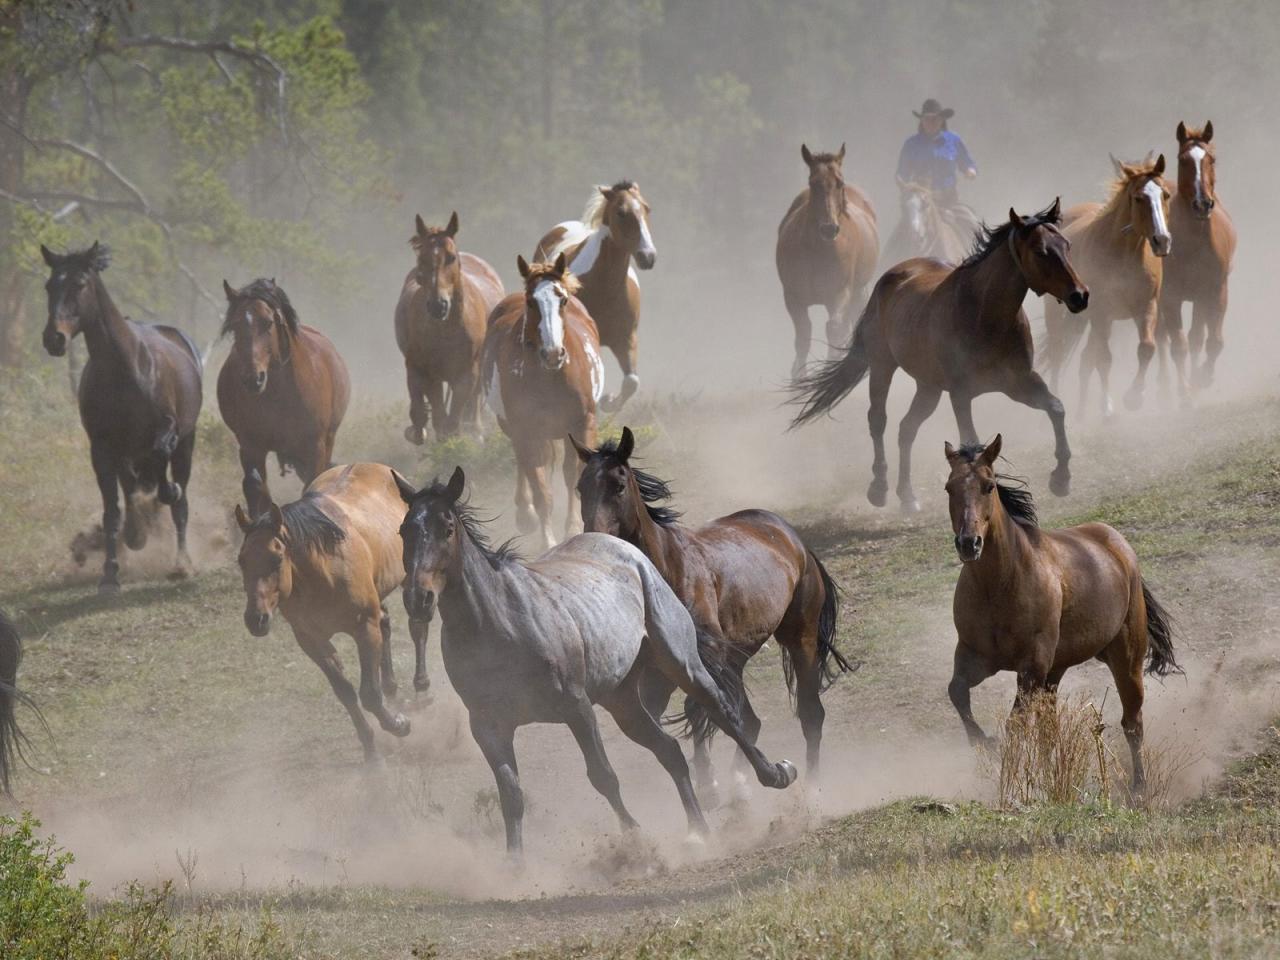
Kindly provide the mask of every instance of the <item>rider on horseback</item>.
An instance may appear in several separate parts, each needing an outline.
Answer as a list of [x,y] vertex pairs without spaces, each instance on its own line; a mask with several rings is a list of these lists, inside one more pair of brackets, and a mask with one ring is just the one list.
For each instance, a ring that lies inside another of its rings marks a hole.
[[957,171],[970,180],[977,176],[976,167],[964,143],[959,136],[948,129],[947,120],[954,115],[954,109],[942,107],[938,100],[929,97],[924,103],[920,112],[912,112],[919,122],[917,133],[906,140],[901,150],[896,174],[901,182],[925,184],[932,189],[936,202],[958,220],[969,221],[976,227],[978,219],[971,209],[959,202],[957,190]]

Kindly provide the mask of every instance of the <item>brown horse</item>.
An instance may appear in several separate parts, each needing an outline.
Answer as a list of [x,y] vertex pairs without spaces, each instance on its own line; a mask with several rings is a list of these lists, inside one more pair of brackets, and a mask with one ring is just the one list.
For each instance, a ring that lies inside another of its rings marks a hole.
[[650,207],[634,181],[620,181],[611,187],[597,186],[580,220],[559,223],[540,240],[533,257],[535,263],[552,263],[560,253],[566,253],[569,268],[580,282],[579,298],[597,326],[600,343],[612,350],[625,377],[619,394],[601,399],[601,409],[616,412],[638,388],[638,325],[640,317],[640,289],[637,275],[630,262],[643,271],[653,268],[657,258],[649,224]]
[[842,167],[846,151],[843,143],[838,153],[813,153],[802,143],[801,155],[810,172],[808,186],[796,196],[779,226],[775,260],[787,310],[795,331],[792,376],[799,376],[808,360],[812,330],[809,307],[821,304],[827,311],[826,337],[830,355],[834,355],[847,340],[854,311],[860,308],[867,284],[874,278],[879,251],[876,215],[869,199],[859,188],[845,184]]
[[517,524],[523,534],[539,530],[542,550],[557,543],[551,528],[552,500],[547,475],[554,463],[556,445],[564,440],[563,473],[568,497],[565,536],[572,534],[575,523],[574,501],[579,470],[577,459],[569,453],[566,438],[571,433],[592,445],[595,441],[597,404],[603,389],[604,372],[596,324],[578,297],[578,279],[568,271],[564,252],[551,264],[529,264],[520,256],[516,264],[525,283],[525,292],[506,296],[491,315],[484,353],[484,379],[487,401],[514,447],[517,464]]
[[1091,375],[1096,369],[1102,384],[1102,412],[1109,417],[1113,410],[1110,394],[1111,351],[1109,344],[1112,321],[1131,316],[1139,333],[1137,374],[1125,397],[1126,408],[1140,409],[1147,371],[1154,350],[1164,258],[1171,251],[1172,239],[1169,229],[1169,192],[1162,178],[1166,160],[1161,154],[1156,161],[1126,164],[1111,157],[1117,177],[1107,204],[1080,204],[1066,212],[1063,231],[1073,246],[1073,260],[1094,294],[1088,316],[1072,321],[1054,304],[1046,304],[1046,348],[1044,361],[1053,389],[1057,390],[1060,373],[1087,325],[1090,333],[1080,364],[1081,407],[1085,406]]
[[982,231],[975,251],[956,268],[932,259],[909,259],[886,272],[878,281],[844,357],[793,383],[793,393],[804,406],[792,425],[800,425],[831,409],[869,373],[871,404],[868,419],[876,453],[868,498],[874,506],[884,506],[888,489],[883,437],[887,421],[886,402],[892,378],[899,366],[915,379],[918,389],[898,432],[900,463],[897,492],[905,512],[920,510],[910,483],[910,451],[919,427],[935,409],[943,391],[948,391],[960,431],[967,443],[977,438],[970,407],[975,396],[995,391],[1047,413],[1054,428],[1056,465],[1050,479],[1050,489],[1061,497],[1070,491],[1069,451],[1063,406],[1033,368],[1033,341],[1022,305],[1028,291],[1062,299],[1073,313],[1086,309],[1090,293],[1067,258],[1070,245],[1059,231],[1060,209],[1057,200],[1050,208],[1025,219],[1011,209],[1007,224]]
[[[478,257],[458,250],[455,239],[459,224],[456,211],[445,228],[427,227],[420,215],[415,217],[416,233],[410,242],[417,255],[417,266],[406,276],[395,314],[396,341],[404,358],[410,403],[410,424],[405,430],[405,438],[418,445],[424,442],[429,408],[437,439],[455,435],[463,425],[478,433],[480,429],[480,359],[486,332],[486,318],[505,293],[502,282],[491,266]],[[451,394],[446,407],[446,384]]]
[[1132,753],[1134,790],[1143,789],[1142,738],[1143,670],[1161,677],[1180,670],[1175,660],[1168,617],[1145,584],[1133,548],[1114,528],[1098,522],[1053,531],[1038,528],[1033,500],[1027,490],[1003,483],[993,468],[1003,442],[998,434],[991,444],[944,448],[951,472],[946,485],[956,548],[963,565],[956,587],[953,607],[958,639],[949,694],[973,745],[987,740],[970,709],[970,689],[998,671],[1017,672],[1015,711],[1025,708],[1027,696],[1038,691],[1055,691],[1065,671],[1094,657],[1108,665],[1123,707],[1122,725]]
[[[266,637],[278,609],[289,623],[300,648],[317,664],[350,715],[367,759],[375,757],[373,732],[360,707],[377,717],[382,729],[402,738],[410,732],[409,720],[388,710],[382,697],[396,694],[390,644],[391,624],[383,601],[401,585],[404,577],[399,530],[405,511],[393,469],[380,464],[362,463],[327,469],[309,485],[300,499],[283,507],[270,503],[265,512],[252,520],[238,504],[234,513],[244,536],[238,559],[246,594],[245,625],[253,637]],[[359,695],[346,677],[331,639],[342,632],[356,641],[360,667]],[[418,659],[414,688],[424,692],[429,685],[423,660],[427,624],[410,623]]]
[[[1215,362],[1223,347],[1223,325],[1228,299],[1228,281],[1237,241],[1233,221],[1221,204],[1216,191],[1216,154],[1211,121],[1201,130],[1188,129],[1181,121],[1176,131],[1179,145],[1177,190],[1170,207],[1170,229],[1178,238],[1177,248],[1165,259],[1160,301],[1160,336],[1169,338],[1182,401],[1189,402],[1188,351],[1193,369],[1190,379],[1198,386],[1209,386],[1213,380]],[[1190,346],[1182,325],[1182,302],[1192,302]]]
[[16,720],[16,705],[21,704],[28,708],[47,731],[43,716],[32,700],[17,688],[17,675],[23,656],[21,639],[15,624],[0,609],[0,793],[11,796],[10,781],[14,759],[25,759],[24,750],[30,743]]
[[139,495],[153,491],[161,504],[169,505],[177,535],[178,575],[187,575],[192,567],[187,551],[188,494],[197,419],[202,404],[202,364],[198,350],[187,336],[173,327],[135,323],[120,314],[100,278],[109,261],[108,249],[96,243],[86,250],[59,256],[41,245],[41,253],[52,274],[46,285],[49,314],[42,341],[49,355],[63,356],[74,336],[83,332],[90,353],[80,381],[78,395],[81,420],[89,438],[91,460],[103,502],[104,567],[98,590],[109,593],[119,590],[117,543],[122,528],[118,489],[125,493],[124,540],[128,549],[140,550],[147,540],[147,508],[138,502]]
[[944,210],[929,185],[898,179],[900,219],[886,247],[885,258],[887,263],[896,263],[912,257],[929,257],[956,264],[967,255],[974,232],[980,226],[974,213],[967,207],[959,205]]
[[[634,544],[649,558],[693,617],[696,629],[728,647],[731,667],[740,679],[747,662],[774,635],[784,655],[784,674],[807,742],[807,776],[817,778],[824,716],[820,693],[839,673],[853,668],[834,646],[839,600],[836,584],[793,527],[778,515],[762,510],[742,510],[691,530],[679,524],[676,510],[659,504],[671,496],[667,483],[633,466],[634,435],[624,426],[620,440],[593,450],[571,439],[584,466],[579,486],[585,530],[610,534]],[[643,685],[644,703],[652,716],[660,718],[676,685],[657,673]],[[704,738],[695,740],[695,770],[704,789],[712,784],[709,756]],[[744,695],[741,703],[743,732],[751,743],[756,742],[761,724]]]
[[251,516],[258,516],[267,509],[271,497],[265,480],[267,453],[275,452],[282,470],[291,466],[305,486],[331,465],[335,437],[351,396],[347,366],[330,340],[312,327],[301,325],[285,291],[272,280],[259,278],[238,291],[223,281],[228,307],[221,333],[234,337],[233,347],[218,376],[217,397],[221,416],[236,437],[244,479],[243,488]]

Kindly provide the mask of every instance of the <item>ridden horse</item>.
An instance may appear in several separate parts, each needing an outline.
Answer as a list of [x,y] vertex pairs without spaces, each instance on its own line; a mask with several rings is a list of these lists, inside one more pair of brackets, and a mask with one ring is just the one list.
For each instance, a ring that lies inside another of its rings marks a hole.
[[552,499],[547,474],[554,464],[556,446],[564,441],[563,472],[567,492],[566,537],[572,533],[575,520],[574,500],[579,470],[578,460],[569,452],[566,438],[570,433],[595,443],[596,408],[603,389],[604,371],[595,323],[577,296],[578,279],[567,271],[565,254],[561,253],[553,264],[528,264],[519,256],[516,263],[526,286],[523,293],[509,295],[493,310],[485,343],[483,369],[486,397],[500,425],[512,442],[517,462],[517,524],[523,534],[539,530],[542,550],[556,544],[551,529]]
[[[1169,338],[1182,401],[1189,402],[1188,350],[1193,370],[1190,377],[1196,386],[1209,386],[1213,379],[1215,362],[1223,347],[1223,325],[1228,299],[1228,281],[1236,246],[1236,232],[1231,218],[1221,204],[1216,191],[1216,151],[1212,144],[1213,126],[1210,121],[1199,132],[1180,122],[1176,131],[1179,145],[1177,191],[1170,205],[1170,229],[1178,238],[1177,248],[1165,259],[1160,301],[1160,336]],[[1192,302],[1190,346],[1182,324],[1182,302]],[[1198,362],[1202,348],[1205,352],[1202,362]]]
[[1091,295],[1068,259],[1069,243],[1058,230],[1060,207],[1058,200],[1049,208],[1025,219],[1011,209],[1009,222],[996,228],[983,228],[973,253],[956,268],[932,259],[910,259],[890,269],[878,280],[845,356],[792,383],[793,396],[804,405],[791,426],[801,425],[836,406],[869,372],[871,402],[868,419],[875,452],[868,498],[875,507],[886,504],[888,466],[884,451],[886,401],[893,375],[900,366],[916,381],[916,393],[898,431],[900,463],[897,493],[905,512],[920,510],[909,481],[911,448],[920,426],[934,411],[943,391],[948,391],[962,438],[968,443],[977,439],[970,406],[975,396],[998,391],[1021,403],[1046,412],[1054,428],[1056,466],[1050,477],[1050,488],[1059,497],[1069,493],[1070,473],[1064,407],[1033,368],[1034,349],[1028,320],[1022,306],[1028,290],[1065,301],[1072,313],[1086,309]]
[[[404,514],[395,472],[382,464],[363,463],[331,467],[316,478],[297,501],[280,507],[271,503],[263,514],[251,519],[238,504],[234,515],[245,537],[238,556],[246,598],[244,624],[254,637],[266,637],[277,609],[289,623],[298,645],[323,673],[351,718],[367,759],[375,759],[374,734],[360,706],[377,718],[382,729],[402,738],[410,732],[410,721],[388,709],[382,697],[396,694],[390,643],[391,624],[383,601],[403,583],[399,527]],[[346,677],[331,639],[342,632],[356,640],[360,670],[359,694]],[[409,624],[418,657],[414,681],[417,691],[429,688],[424,659],[427,624]]]
[[640,283],[631,262],[641,270],[651,270],[657,259],[649,224],[650,207],[633,181],[620,181],[611,187],[597,186],[583,213],[581,221],[563,221],[541,238],[533,256],[534,263],[552,263],[562,252],[568,256],[568,266],[582,285],[578,296],[598,327],[600,343],[613,351],[624,377],[619,395],[602,398],[601,409],[616,412],[639,387],[637,326],[640,318]]
[[[956,213],[940,206],[932,189],[927,185],[898,178],[900,219],[886,247],[885,261],[891,264],[915,257],[929,257],[955,264],[964,259],[969,250],[972,232],[956,222]],[[971,216],[964,207],[965,217]]]
[[[825,711],[819,694],[839,673],[854,669],[834,646],[839,604],[838,588],[822,564],[793,527],[777,514],[762,510],[743,510],[690,530],[678,523],[679,513],[660,502],[671,496],[667,483],[633,466],[634,435],[624,426],[620,441],[593,450],[573,441],[584,467],[579,483],[584,529],[614,535],[638,547],[654,565],[690,612],[699,631],[725,645],[737,676],[772,635],[784,653],[783,668],[807,744],[807,777],[816,780]],[[651,715],[661,716],[676,685],[658,673],[646,681],[641,692]],[[695,739],[695,766],[700,790],[713,784],[705,739]],[[762,724],[745,696],[742,702],[743,733],[754,744]]]
[[990,445],[944,446],[950,472],[946,487],[957,552],[963,564],[955,590],[953,613],[958,639],[948,693],[974,746],[988,739],[970,711],[970,689],[1003,669],[1017,673],[1016,712],[1026,708],[1028,696],[1038,691],[1055,691],[1066,670],[1095,658],[1109,666],[1123,709],[1122,726],[1132,752],[1134,792],[1143,790],[1142,737],[1143,671],[1162,677],[1177,671],[1168,617],[1145,584],[1133,548],[1113,527],[1097,522],[1056,530],[1040,529],[1029,491],[1003,483],[993,469],[1003,442],[998,434]]
[[44,718],[32,700],[16,687],[17,673],[23,657],[23,647],[15,624],[0,609],[0,793],[11,796],[10,779],[14,758],[24,759],[24,749],[28,744],[28,739],[16,721],[16,705],[22,704],[31,710],[43,726]]
[[[480,361],[489,313],[504,296],[503,283],[491,266],[478,257],[458,250],[455,239],[459,227],[456,211],[445,228],[427,227],[420,215],[415,217],[416,233],[410,241],[418,262],[406,277],[395,313],[396,341],[404,358],[410,405],[410,424],[403,433],[409,442],[423,444],[429,413],[438,439],[455,435],[463,426],[480,433]],[[446,408],[446,384],[450,393]]]
[[1154,351],[1164,259],[1173,244],[1169,228],[1169,193],[1162,177],[1166,161],[1162,153],[1155,162],[1125,164],[1111,157],[1117,178],[1107,204],[1080,204],[1066,211],[1063,233],[1073,244],[1073,260],[1093,293],[1088,316],[1072,321],[1056,304],[1046,304],[1046,348],[1043,360],[1053,389],[1057,390],[1060,373],[1088,325],[1089,337],[1080,361],[1080,403],[1084,406],[1092,374],[1096,369],[1101,381],[1103,415],[1110,416],[1113,410],[1110,394],[1111,351],[1109,344],[1112,321],[1132,316],[1138,331],[1138,371],[1124,399],[1127,409],[1140,409],[1147,369]]
[[830,356],[847,340],[853,313],[861,304],[867,284],[874,278],[879,249],[876,215],[869,199],[860,189],[844,182],[842,166],[846,151],[843,143],[838,153],[813,153],[802,143],[801,156],[809,170],[808,186],[796,196],[779,226],[775,260],[787,310],[795,331],[792,376],[799,376],[808,360],[812,328],[808,309],[819,304],[827,310],[826,337]]
[[471,732],[495,775],[505,826],[508,853],[521,853],[523,804],[513,740],[517,727],[539,722],[567,724],[584,754],[590,782],[609,802],[625,829],[638,826],[622,802],[617,778],[604,750],[593,705],[604,706],[627,737],[653,752],[675,782],[692,832],[708,831],[680,744],[664,730],[642,701],[641,679],[656,670],[695,700],[743,748],[763,786],[785,788],[797,778],[790,762],[770,763],[741,730],[732,674],[713,641],[698,636],[689,614],[649,560],[631,544],[603,534],[581,533],[531,563],[520,562],[505,547],[491,548],[481,525],[464,502],[465,477],[459,466],[447,485],[435,482],[420,491],[397,479],[407,510],[402,527],[405,607],[413,620],[430,621],[438,600],[442,624],[441,649],[446,672],[469,713]]
[[335,437],[351,396],[348,369],[333,343],[316,329],[301,324],[285,291],[272,280],[260,278],[237,291],[223,280],[228,307],[221,333],[235,338],[217,381],[217,400],[222,417],[237,439],[244,480],[242,484],[250,514],[255,517],[266,511],[271,496],[265,480],[267,453],[274,452],[282,469],[293,467],[305,487],[331,465]]
[[170,326],[137,323],[120,315],[100,276],[109,263],[108,249],[95,242],[89,249],[59,256],[42,245],[41,253],[52,274],[46,285],[49,317],[42,336],[46,351],[57,358],[65,354],[72,338],[83,332],[89,355],[80,382],[78,395],[81,420],[89,438],[91,461],[103,502],[104,565],[99,591],[119,591],[117,541],[122,529],[118,490],[125,494],[124,541],[128,549],[140,550],[147,540],[147,516],[135,499],[139,493],[155,491],[158,502],[169,505],[177,536],[178,575],[188,575],[192,566],[187,550],[188,490],[196,434],[195,428],[202,401],[202,362],[197,348],[185,334]]

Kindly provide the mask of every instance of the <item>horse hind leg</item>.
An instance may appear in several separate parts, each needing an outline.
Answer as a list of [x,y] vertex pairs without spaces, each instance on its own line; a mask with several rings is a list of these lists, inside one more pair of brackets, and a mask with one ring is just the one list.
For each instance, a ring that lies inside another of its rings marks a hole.
[[881,365],[873,363],[870,373],[869,389],[870,403],[868,411],[868,426],[874,449],[872,469],[873,477],[867,493],[868,500],[873,506],[882,507],[887,504],[888,482],[888,467],[884,444],[884,435],[887,425],[887,399],[891,382],[897,367],[891,364]]
[[1146,789],[1146,778],[1142,755],[1144,732],[1142,712],[1145,696],[1143,673],[1143,663],[1146,649],[1145,636],[1136,637],[1137,630],[1132,622],[1135,618],[1131,613],[1130,622],[1105,651],[1106,663],[1112,674],[1122,706],[1121,726],[1130,749],[1132,764],[1132,793],[1140,797]]
[[376,757],[373,732],[360,708],[358,694],[346,676],[330,638],[308,634],[294,627],[293,632],[298,645],[320,669],[330,684],[331,688],[350,716],[362,747],[366,761],[372,761]]
[[379,626],[382,639],[381,682],[381,689],[384,697],[395,697],[398,687],[394,674],[394,666],[391,643],[392,633],[392,626],[390,616],[384,604],[380,609],[381,615]]
[[593,787],[607,800],[617,816],[623,829],[630,830],[639,826],[625,806],[621,797],[618,779],[605,752],[593,706],[584,692],[580,691],[569,706],[565,722],[570,728],[582,752],[586,762],[588,777]]
[[1142,407],[1147,372],[1151,361],[1156,351],[1155,332],[1158,321],[1158,302],[1153,301],[1142,314],[1134,318],[1139,340],[1137,348],[1138,368],[1133,381],[1124,398],[1126,408],[1134,412]]
[[[189,577],[194,568],[188,549],[187,537],[189,516],[188,486],[192,468],[195,439],[194,431],[181,439],[174,453],[171,464],[173,476],[173,484],[178,488],[178,496],[170,505],[171,517],[175,527],[177,548],[177,560],[173,576],[180,578]],[[162,477],[161,486],[165,485]]]
[[916,393],[906,414],[900,424],[898,442],[900,460],[897,492],[903,513],[916,514],[921,509],[912,489],[911,478],[911,458],[912,448],[920,427],[936,409],[941,397],[941,389],[923,384],[918,384]]
[[1011,399],[1036,409],[1043,410],[1050,419],[1055,437],[1055,452],[1056,466],[1050,476],[1049,486],[1052,493],[1057,496],[1069,495],[1071,478],[1070,467],[1071,452],[1065,426],[1065,409],[1060,399],[1052,393],[1042,377],[1032,370],[1026,370],[1005,392]]

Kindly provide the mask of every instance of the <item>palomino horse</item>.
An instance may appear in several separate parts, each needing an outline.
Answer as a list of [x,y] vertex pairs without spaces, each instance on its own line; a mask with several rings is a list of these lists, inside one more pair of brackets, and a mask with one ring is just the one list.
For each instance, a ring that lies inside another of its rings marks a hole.
[[10,796],[10,779],[14,760],[24,758],[24,749],[28,744],[27,738],[16,720],[16,705],[22,704],[31,710],[42,725],[44,718],[29,697],[17,689],[17,673],[23,657],[23,650],[20,636],[14,623],[0,609],[0,792]]
[[581,283],[579,297],[598,327],[600,342],[614,353],[624,377],[620,393],[601,400],[601,408],[609,412],[619,409],[638,388],[638,326],[640,315],[640,286],[631,261],[641,270],[651,270],[657,257],[649,226],[650,207],[633,181],[620,181],[611,187],[597,186],[580,220],[559,223],[541,239],[534,253],[534,263],[552,263],[562,252],[568,256],[568,266]]
[[[455,240],[459,222],[455,211],[445,228],[427,228],[420,215],[415,217],[416,233],[410,242],[417,254],[417,264],[406,277],[395,313],[396,340],[404,357],[410,404],[410,424],[405,430],[405,438],[416,445],[424,442],[429,408],[437,439],[455,435],[463,425],[478,433],[480,429],[480,361],[489,313],[504,296],[503,283],[490,265],[474,255],[458,251]],[[445,397],[446,384],[450,393],[447,409]]]
[[1113,410],[1110,392],[1111,351],[1109,344],[1112,321],[1132,316],[1139,334],[1137,374],[1125,397],[1126,408],[1140,409],[1147,369],[1154,351],[1162,275],[1162,260],[1170,251],[1173,241],[1168,227],[1169,193],[1162,178],[1166,162],[1162,153],[1154,163],[1124,164],[1112,157],[1117,179],[1107,204],[1082,204],[1067,210],[1063,232],[1073,245],[1073,260],[1094,294],[1087,318],[1072,320],[1055,304],[1046,304],[1046,347],[1044,363],[1055,391],[1062,369],[1088,325],[1089,337],[1080,362],[1081,406],[1085,406],[1091,375],[1096,369],[1101,381],[1103,414],[1109,416]]
[[914,257],[928,257],[955,264],[964,259],[969,250],[974,232],[979,225],[969,208],[956,208],[944,210],[939,204],[933,191],[928,185],[903,180],[899,178],[897,182],[899,194],[900,219],[886,247],[886,262],[892,264]]
[[1143,669],[1160,677],[1180,670],[1175,660],[1168,617],[1145,584],[1133,548],[1114,528],[1098,522],[1052,531],[1039,528],[1029,491],[1003,483],[993,468],[1002,446],[999,434],[990,445],[945,446],[950,473],[946,486],[957,552],[963,565],[956,587],[953,607],[958,639],[949,694],[973,745],[988,740],[971,713],[970,689],[1003,669],[1017,672],[1015,711],[1023,709],[1030,693],[1055,690],[1066,670],[1094,658],[1109,666],[1123,707],[1122,726],[1132,752],[1134,792],[1143,790],[1142,737]]
[[129,549],[140,550],[147,540],[147,510],[135,500],[138,495],[155,490],[158,502],[169,505],[177,535],[178,575],[187,575],[192,567],[187,551],[188,494],[197,419],[202,404],[202,365],[198,350],[187,336],[173,327],[136,323],[120,315],[99,275],[109,264],[108,250],[95,242],[89,249],[60,256],[41,245],[41,253],[52,274],[47,284],[48,318],[42,340],[49,355],[64,356],[70,341],[83,331],[90,355],[81,377],[78,394],[81,419],[89,438],[91,460],[103,502],[104,567],[98,590],[109,593],[119,590],[117,544],[121,529],[118,488],[125,493],[124,540]]
[[641,678],[655,670],[686,692],[743,748],[763,785],[782,789],[796,780],[796,770],[787,760],[771,764],[741,730],[731,672],[710,639],[699,637],[686,609],[648,559],[632,545],[607,535],[588,533],[574,537],[530,564],[518,561],[505,547],[491,548],[478,521],[464,502],[465,477],[459,466],[447,485],[436,482],[419,491],[398,480],[408,510],[402,525],[405,606],[412,619],[430,621],[438,599],[442,623],[441,650],[449,679],[468,710],[472,734],[494,773],[504,819],[508,853],[521,853],[523,804],[513,740],[517,727],[540,722],[568,724],[584,755],[590,782],[608,801],[625,829],[638,826],[621,799],[618,781],[605,753],[593,705],[607,709],[625,735],[653,752],[675,782],[692,832],[705,833],[707,826],[693,789],[682,749],[646,708],[641,695]]
[[787,310],[795,329],[792,377],[798,376],[807,364],[812,332],[809,307],[821,304],[827,311],[826,339],[831,356],[847,341],[854,311],[860,308],[867,284],[874,278],[879,251],[876,215],[869,199],[860,189],[845,183],[842,166],[846,152],[844,143],[837,153],[813,153],[802,143],[801,155],[809,171],[808,186],[796,196],[779,226],[775,260]]
[[[747,662],[774,635],[784,655],[784,673],[807,742],[807,777],[817,778],[824,716],[820,693],[839,673],[853,668],[834,646],[839,602],[837,587],[816,555],[807,548],[794,528],[778,515],[762,510],[742,510],[691,530],[679,524],[676,510],[659,504],[671,495],[666,483],[631,464],[635,436],[624,426],[620,441],[591,450],[573,441],[584,468],[579,484],[585,530],[611,534],[636,546],[651,560],[693,617],[697,629],[727,647],[731,666],[740,679]],[[658,673],[643,684],[644,701],[652,716],[661,717],[676,684]],[[713,784],[705,739],[695,739],[695,764],[700,790]],[[754,744],[762,724],[744,695],[742,706],[743,733]]]
[[[1188,340],[1182,325],[1182,302],[1192,302],[1192,319],[1190,340],[1191,378],[1198,387],[1212,384],[1215,362],[1223,347],[1223,325],[1228,298],[1228,280],[1236,245],[1236,234],[1233,222],[1221,204],[1216,193],[1216,159],[1211,121],[1201,131],[1189,130],[1181,121],[1176,131],[1179,145],[1177,190],[1170,207],[1170,229],[1178,238],[1177,248],[1165,259],[1160,302],[1160,335],[1169,338],[1183,403],[1189,401]],[[1198,363],[1201,350],[1205,349],[1203,361]]]
[[484,351],[484,378],[487,401],[513,445],[517,463],[517,524],[523,534],[539,530],[542,550],[556,544],[551,526],[552,500],[547,473],[553,466],[557,444],[564,440],[563,471],[567,494],[566,537],[575,527],[575,499],[579,465],[565,438],[571,433],[595,442],[597,403],[602,393],[604,373],[595,323],[577,296],[578,280],[566,270],[566,255],[561,253],[553,264],[527,264],[521,256],[516,261],[526,287],[523,293],[509,295],[493,310]]
[[331,465],[335,438],[350,398],[350,381],[346,365],[330,340],[312,327],[301,325],[286,292],[272,280],[259,278],[238,291],[223,281],[228,308],[221,332],[234,336],[234,344],[218,376],[217,395],[221,416],[238,440],[244,493],[252,517],[265,512],[271,499],[265,479],[267,453],[275,452],[281,468],[293,467],[305,487]]
[[[360,707],[377,717],[382,729],[402,738],[410,732],[409,720],[387,709],[383,697],[396,694],[390,643],[391,625],[383,600],[403,583],[399,529],[404,511],[394,470],[379,464],[364,463],[330,468],[314,480],[299,500],[281,507],[271,503],[264,513],[252,519],[237,504],[236,519],[245,536],[238,557],[246,593],[245,626],[254,637],[266,637],[277,609],[289,623],[299,647],[315,662],[350,715],[367,759],[375,758],[373,731]],[[356,641],[360,668],[359,695],[346,677],[331,639],[342,632]],[[426,638],[426,624],[409,624],[419,656],[414,688],[424,692],[429,685],[422,656]]]
[[943,391],[948,391],[960,431],[966,443],[977,439],[971,411],[973,397],[995,391],[1047,413],[1054,428],[1056,467],[1050,477],[1050,489],[1061,497],[1069,492],[1070,476],[1064,407],[1033,368],[1034,352],[1029,323],[1022,306],[1028,290],[1064,301],[1073,313],[1086,309],[1090,294],[1068,259],[1069,242],[1059,232],[1060,207],[1057,200],[1050,208],[1024,219],[1011,209],[1009,222],[996,228],[984,228],[975,251],[956,268],[932,259],[909,259],[886,272],[877,283],[844,357],[793,383],[793,392],[803,407],[792,426],[800,425],[831,409],[870,372],[869,426],[876,453],[868,499],[876,507],[886,504],[888,465],[884,454],[885,406],[892,377],[900,366],[915,380],[918,388],[898,431],[900,463],[897,493],[905,512],[919,510],[910,482],[910,452],[919,427],[935,409]]

